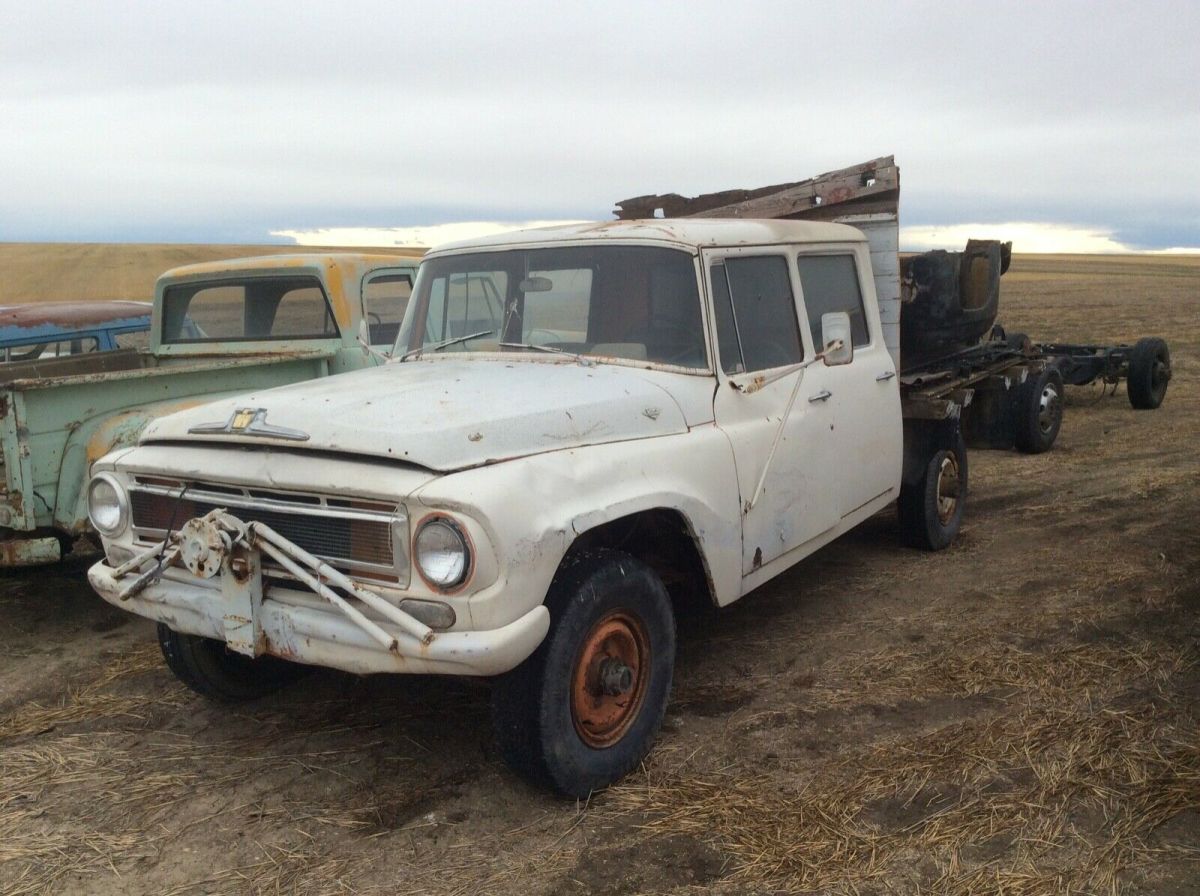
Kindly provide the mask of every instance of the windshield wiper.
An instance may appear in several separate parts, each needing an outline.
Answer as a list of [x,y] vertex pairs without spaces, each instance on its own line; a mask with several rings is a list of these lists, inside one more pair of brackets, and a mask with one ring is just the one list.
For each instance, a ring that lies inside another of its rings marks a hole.
[[567,356],[575,359],[580,365],[585,367],[594,366],[596,362],[577,353],[545,345],[525,343],[502,342],[498,344],[503,348],[515,348],[528,349]]
[[420,355],[427,349],[433,353],[449,346],[485,336],[491,335],[496,331],[492,330],[488,330],[472,334],[455,337],[443,341],[430,346],[423,345],[410,350],[402,355],[398,360],[400,362],[406,361],[411,357]]

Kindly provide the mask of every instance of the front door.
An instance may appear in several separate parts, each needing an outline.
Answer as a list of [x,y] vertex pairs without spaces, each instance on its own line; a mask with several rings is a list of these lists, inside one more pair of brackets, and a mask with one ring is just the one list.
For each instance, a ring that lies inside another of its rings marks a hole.
[[[818,363],[798,371],[795,366],[813,355],[813,344],[802,334],[795,264],[783,249],[706,250],[704,260],[714,306],[721,378],[714,404],[716,421],[730,439],[735,459],[743,513],[742,571],[744,575],[827,532],[841,520],[840,502],[834,477],[840,464],[837,454],[837,429],[830,376],[838,371]],[[790,414],[783,419],[795,392]]]

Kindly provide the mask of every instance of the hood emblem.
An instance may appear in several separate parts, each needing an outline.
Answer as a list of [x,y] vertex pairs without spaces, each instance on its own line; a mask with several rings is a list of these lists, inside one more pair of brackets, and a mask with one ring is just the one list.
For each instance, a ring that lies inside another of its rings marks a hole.
[[268,411],[264,408],[241,408],[234,411],[226,421],[220,422],[198,424],[189,428],[188,433],[205,435],[222,434],[231,434],[297,441],[306,441],[310,438],[309,434],[299,430],[268,424],[266,418]]

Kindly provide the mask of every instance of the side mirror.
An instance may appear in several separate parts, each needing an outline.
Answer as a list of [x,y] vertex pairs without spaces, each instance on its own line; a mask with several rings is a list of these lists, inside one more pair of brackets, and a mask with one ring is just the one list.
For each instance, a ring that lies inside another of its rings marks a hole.
[[853,344],[849,314],[845,312],[830,312],[822,315],[821,322],[822,353],[825,366],[837,366],[849,364],[853,359]]

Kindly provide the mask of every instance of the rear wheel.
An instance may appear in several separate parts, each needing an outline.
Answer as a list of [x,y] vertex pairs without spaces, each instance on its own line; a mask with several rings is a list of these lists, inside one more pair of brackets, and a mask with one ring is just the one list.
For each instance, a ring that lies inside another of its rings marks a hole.
[[1139,339],[1130,352],[1127,388],[1130,404],[1136,409],[1155,409],[1160,406],[1164,398],[1171,375],[1171,367],[1169,350],[1167,344],[1163,339],[1155,337]]
[[670,691],[675,651],[675,625],[668,593],[655,572],[636,558],[614,550],[586,552],[567,562],[557,574],[547,601],[551,614],[551,630],[536,652],[518,668],[496,680],[493,690],[493,718],[501,752],[509,765],[536,783],[546,784],[568,797],[582,798],[615,782],[637,766],[648,753],[662,721]]
[[222,702],[236,702],[257,698],[279,689],[304,673],[304,667],[273,657],[253,658],[228,650],[224,643],[208,638],[176,632],[160,622],[157,627],[158,641],[167,665],[179,680],[194,691],[208,698]]
[[1020,388],[1016,398],[1015,431],[1015,443],[1018,450],[1031,454],[1042,453],[1050,449],[1056,440],[1062,424],[1064,388],[1062,373],[1057,367],[1048,366],[1035,376],[1031,376]]
[[910,546],[930,550],[940,550],[949,546],[959,533],[964,512],[967,493],[968,472],[965,442],[959,433],[951,446],[937,449],[927,462],[918,482],[902,485],[897,506],[902,538]]

